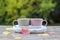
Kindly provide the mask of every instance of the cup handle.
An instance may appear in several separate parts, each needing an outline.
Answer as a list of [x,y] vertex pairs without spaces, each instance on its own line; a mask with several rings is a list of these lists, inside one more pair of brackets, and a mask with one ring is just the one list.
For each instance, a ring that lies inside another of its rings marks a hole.
[[47,26],[47,22],[48,23],[46,20],[42,20],[46,22],[45,26]]
[[13,21],[13,27],[15,25],[14,23],[15,21],[19,22],[16,20]]

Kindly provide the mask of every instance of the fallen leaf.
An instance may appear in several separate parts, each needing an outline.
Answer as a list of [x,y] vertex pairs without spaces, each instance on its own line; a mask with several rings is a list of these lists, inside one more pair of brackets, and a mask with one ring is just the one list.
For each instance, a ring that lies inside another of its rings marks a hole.
[[50,35],[46,34],[38,34],[39,36],[48,37]]
[[13,28],[6,28],[6,30],[13,30]]
[[5,35],[8,35],[12,33],[10,32],[6,31],[2,33]]
[[57,34],[54,32],[48,32],[48,34]]
[[18,40],[22,40],[22,38],[20,37],[16,37],[13,39]]

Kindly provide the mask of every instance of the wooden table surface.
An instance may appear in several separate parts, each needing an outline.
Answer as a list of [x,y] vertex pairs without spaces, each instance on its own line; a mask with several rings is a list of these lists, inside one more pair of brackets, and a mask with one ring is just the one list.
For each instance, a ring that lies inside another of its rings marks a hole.
[[32,34],[25,36],[21,34],[17,33],[15,33],[11,30],[8,31],[12,33],[9,35],[4,35],[3,32],[6,31],[7,31],[6,28],[11,27],[13,26],[0,26],[0,40],[16,40],[13,38],[17,37],[21,37],[22,39],[23,40],[60,40],[60,26],[47,26],[48,30],[49,31],[45,34],[48,34],[48,36],[40,36],[37,34]]

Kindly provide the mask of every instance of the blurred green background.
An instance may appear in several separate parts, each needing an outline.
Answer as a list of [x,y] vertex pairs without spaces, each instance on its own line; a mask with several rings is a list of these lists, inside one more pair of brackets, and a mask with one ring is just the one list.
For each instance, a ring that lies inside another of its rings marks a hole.
[[8,25],[12,24],[13,20],[15,20],[19,18],[44,18],[42,19],[49,21],[47,22],[51,24],[56,23],[60,23],[60,0],[0,0],[0,25],[5,24],[3,25]]

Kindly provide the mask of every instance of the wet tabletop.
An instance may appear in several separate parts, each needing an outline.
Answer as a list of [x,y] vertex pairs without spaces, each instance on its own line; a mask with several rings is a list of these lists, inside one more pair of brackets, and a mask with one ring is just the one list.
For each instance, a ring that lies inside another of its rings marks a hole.
[[[48,32],[44,34],[35,34],[25,35],[18,33],[14,33],[11,29],[9,30],[7,29],[6,31],[6,28],[12,28],[12,26],[0,26],[0,40],[15,40],[16,37],[21,37],[21,39],[19,40],[60,40],[60,26],[47,26],[48,30]],[[2,33],[4,32],[7,31],[11,33],[7,35],[5,34]]]

